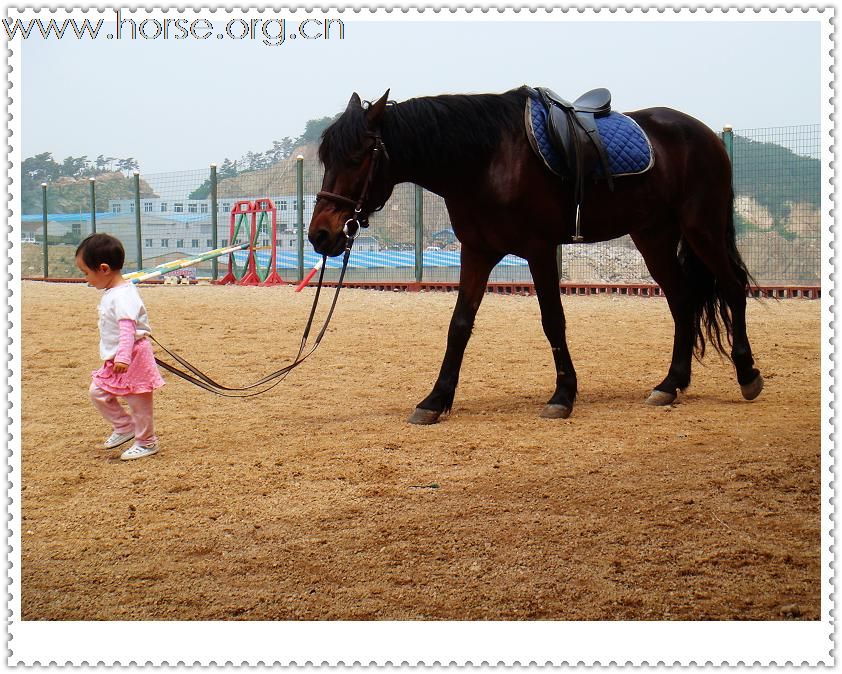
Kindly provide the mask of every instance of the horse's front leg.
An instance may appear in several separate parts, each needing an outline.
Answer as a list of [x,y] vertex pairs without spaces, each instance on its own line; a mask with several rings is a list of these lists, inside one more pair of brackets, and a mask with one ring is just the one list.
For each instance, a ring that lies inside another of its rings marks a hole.
[[476,315],[483,298],[491,270],[503,257],[499,255],[482,254],[463,246],[461,256],[460,286],[456,303],[449,327],[446,350],[438,378],[431,393],[418,405],[407,421],[414,424],[435,424],[442,414],[450,411],[454,398],[464,353],[472,331]]
[[566,323],[559,291],[559,275],[555,253],[551,248],[547,251],[529,258],[529,265],[540,307],[543,329],[552,349],[552,353],[556,371],[556,387],[552,396],[541,413],[542,418],[567,418],[571,413],[577,393],[577,378],[566,341]]

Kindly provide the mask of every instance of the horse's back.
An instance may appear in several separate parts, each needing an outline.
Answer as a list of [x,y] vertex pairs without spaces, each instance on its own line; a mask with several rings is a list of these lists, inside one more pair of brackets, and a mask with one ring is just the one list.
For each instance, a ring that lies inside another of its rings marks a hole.
[[655,164],[656,172],[683,176],[687,180],[700,186],[712,182],[718,186],[727,182],[729,189],[731,179],[730,160],[720,136],[703,122],[683,112],[667,107],[654,107],[623,113],[636,121],[648,137],[655,153]]
[[724,145],[718,134],[700,120],[686,113],[667,107],[652,107],[623,113],[637,122],[650,138],[651,142],[682,142],[689,145],[709,144],[716,153],[725,155]]

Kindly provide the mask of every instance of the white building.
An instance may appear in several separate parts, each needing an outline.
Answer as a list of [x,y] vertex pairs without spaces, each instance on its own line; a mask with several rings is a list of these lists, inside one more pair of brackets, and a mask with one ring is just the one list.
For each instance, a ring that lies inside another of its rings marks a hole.
[[[144,259],[177,253],[188,255],[203,252],[213,248],[211,216],[211,199],[156,198],[140,198],[141,216],[142,246]],[[278,249],[284,251],[298,251],[298,209],[297,196],[269,196],[276,209],[276,244]],[[237,202],[255,200],[245,197],[218,198],[218,224],[217,247],[224,247],[230,244],[231,232],[236,230],[237,222],[242,221],[235,241],[244,243],[250,231],[250,215],[240,219],[234,212],[232,228],[232,212]],[[134,219],[135,201],[131,199],[109,200],[109,215],[116,221],[124,221],[128,218]],[[312,216],[316,200],[315,194],[304,195],[303,220],[305,231],[305,246],[309,246],[306,237],[306,228]],[[257,245],[262,248],[271,245],[271,216],[266,216]]]
[[[231,245],[232,211],[238,201],[254,201],[254,198],[218,198],[217,231],[216,247],[213,240],[210,199],[140,198],[141,216],[141,253],[145,266],[163,259],[173,259],[200,254],[218,247]],[[109,201],[108,212],[97,214],[97,230],[113,234],[121,240],[127,252],[127,259],[136,260],[137,234],[134,198]],[[298,210],[297,196],[269,196],[276,208],[276,247],[279,252],[298,253]],[[51,238],[71,233],[81,238],[91,232],[90,213],[48,215],[48,231]],[[22,216],[21,236],[28,240],[42,240],[42,215]],[[315,194],[306,194],[304,198],[303,216],[304,230],[304,251],[313,251],[307,238],[307,231],[316,202]],[[362,252],[380,252],[380,244],[376,237],[362,234],[355,243],[355,250]],[[264,248],[271,246],[271,214],[264,220],[257,246]],[[250,215],[246,215],[240,227],[236,242],[244,243],[250,233]],[[234,213],[234,228],[239,219]]]

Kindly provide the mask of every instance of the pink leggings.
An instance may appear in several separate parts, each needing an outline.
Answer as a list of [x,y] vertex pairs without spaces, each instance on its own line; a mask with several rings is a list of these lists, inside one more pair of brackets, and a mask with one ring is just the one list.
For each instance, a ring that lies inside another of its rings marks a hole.
[[122,433],[131,432],[135,433],[135,440],[138,444],[147,445],[156,441],[157,437],[154,432],[153,411],[153,392],[140,394],[120,396],[127,402],[130,414],[125,410],[115,396],[92,383],[89,390],[89,395],[92,402],[101,415],[112,425],[114,431]]

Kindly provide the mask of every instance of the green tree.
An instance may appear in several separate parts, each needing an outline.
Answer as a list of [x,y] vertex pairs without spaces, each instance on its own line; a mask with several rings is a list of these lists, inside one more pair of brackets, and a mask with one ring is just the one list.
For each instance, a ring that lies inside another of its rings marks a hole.
[[336,116],[310,120],[306,123],[304,133],[296,140],[296,145],[308,143],[314,143],[320,141],[323,131],[339,116]]

